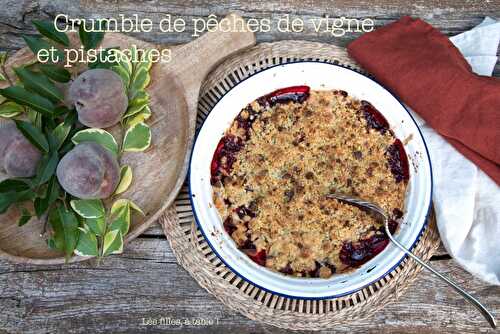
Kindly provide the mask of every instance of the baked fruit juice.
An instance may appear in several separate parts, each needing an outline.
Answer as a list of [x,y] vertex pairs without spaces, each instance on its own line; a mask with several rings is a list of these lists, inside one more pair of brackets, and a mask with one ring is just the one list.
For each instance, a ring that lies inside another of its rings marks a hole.
[[311,90],[306,86],[295,86],[277,90],[254,101],[242,109],[218,144],[211,163],[211,180],[215,204],[223,221],[224,227],[240,249],[258,264],[281,273],[298,277],[316,277],[327,278],[336,273],[346,272],[363,264],[381,252],[390,243],[381,223],[360,208],[326,197],[332,192],[351,194],[376,203],[391,214],[390,229],[395,232],[403,216],[404,201],[409,175],[408,161],[401,141],[395,137],[386,120],[378,110],[367,101],[360,101],[339,90]]

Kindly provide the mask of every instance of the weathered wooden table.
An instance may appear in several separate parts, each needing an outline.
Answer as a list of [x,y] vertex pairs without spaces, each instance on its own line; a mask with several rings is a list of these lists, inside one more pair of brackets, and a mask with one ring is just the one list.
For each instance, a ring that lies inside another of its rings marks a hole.
[[[183,333],[228,333],[287,332],[273,327],[259,324],[229,310],[206,292],[178,265],[159,226],[155,226],[130,244],[123,255],[108,258],[98,265],[93,261],[65,266],[40,267],[14,264],[0,260],[0,333],[87,333],[102,332],[115,333],[164,332],[168,330]],[[245,17],[276,19],[288,13],[293,17],[318,18],[328,15],[332,17],[373,18],[379,27],[406,14],[423,18],[447,34],[456,34],[475,26],[486,16],[500,17],[500,0],[464,1],[441,0],[404,2],[400,0],[374,1],[319,1],[303,0],[254,2],[250,1],[132,1],[0,0],[0,49],[16,50],[23,45],[21,33],[33,33],[30,19],[51,17],[63,12],[75,18],[116,17],[121,13],[127,15],[137,14],[157,22],[164,15],[168,14],[188,20],[213,14],[222,15],[234,11]],[[397,301],[387,306],[373,318],[336,328],[336,332],[387,333],[439,333],[491,332],[479,314],[442,283],[424,272],[416,283]],[[461,269],[442,249],[432,260],[434,266],[442,272],[449,274],[486,304],[500,318],[500,288],[485,284]],[[344,45],[360,34],[347,34],[343,38],[315,33],[312,26],[307,26],[302,34],[273,32],[257,34],[258,41],[274,41],[282,39],[304,39]],[[184,33],[174,34],[155,31],[134,36],[157,43],[174,44],[190,41],[192,31],[188,30]],[[170,324],[147,326],[148,321],[159,317],[170,318]],[[175,325],[175,321],[184,318],[197,320],[196,324],[182,327]],[[500,76],[500,67],[497,63],[494,76]]]

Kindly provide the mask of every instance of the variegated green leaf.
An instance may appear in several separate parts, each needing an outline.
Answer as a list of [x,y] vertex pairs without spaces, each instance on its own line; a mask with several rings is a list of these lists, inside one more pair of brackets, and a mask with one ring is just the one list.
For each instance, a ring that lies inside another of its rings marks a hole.
[[98,247],[98,242],[95,234],[90,230],[88,226],[84,226],[79,228],[80,232],[79,239],[74,253],[79,256],[99,256]]
[[132,64],[128,56],[123,51],[116,49],[114,49],[113,52],[115,52],[117,57],[119,60],[119,66],[123,67],[129,75],[132,73],[133,69]]
[[114,230],[107,232],[105,236],[104,235],[103,250],[103,254],[101,255],[106,256],[112,254],[119,254],[123,252],[123,238],[122,234],[120,230]]
[[121,208],[126,205],[129,205],[131,209],[132,209],[138,212],[142,215],[145,215],[143,211],[133,202],[127,199],[120,199],[114,202],[110,211],[110,215],[112,216],[116,214],[120,208]]
[[126,191],[129,187],[132,182],[133,176],[132,169],[129,165],[125,165],[121,167],[120,174],[120,181],[115,191],[115,194],[120,194]]
[[145,107],[149,104],[150,100],[150,97],[148,93],[144,91],[138,91],[135,96],[130,102],[127,111],[123,117],[124,118],[126,118],[134,115],[138,113]]
[[129,202],[130,208],[139,213],[143,216],[145,216],[145,214],[139,206],[133,202],[129,200]]
[[82,130],[78,132],[72,137],[72,141],[75,145],[84,142],[94,142],[99,144],[106,148],[116,155],[118,152],[118,145],[114,137],[108,132],[104,130],[96,128],[91,128],[89,129]]
[[38,112],[30,108],[28,108],[27,117],[28,115],[28,120],[33,124],[39,129],[43,128],[42,127],[42,115]]
[[136,93],[134,97],[130,102],[129,105],[131,106],[144,105],[149,103],[150,101],[150,96],[146,91],[142,90]]
[[24,107],[16,103],[11,101],[7,101],[7,102],[1,104],[0,107],[0,115],[1,117],[10,118],[14,117],[24,112]]
[[149,84],[151,79],[150,75],[148,70],[144,68],[139,68],[134,74],[132,78],[131,79],[129,87],[129,98],[134,99],[137,93],[144,90]]
[[137,63],[136,68],[136,70],[143,69],[144,69],[147,71],[151,70],[152,64],[151,58],[150,60],[152,50],[151,49],[147,49],[143,54],[141,58],[141,61]]
[[130,84],[130,73],[127,72],[125,68],[119,65],[114,65],[116,66],[112,66],[111,69],[113,71],[120,76],[123,82],[126,89],[128,89],[128,88]]
[[127,118],[135,115],[141,112],[144,108],[148,106],[148,101],[146,101],[141,104],[130,105],[125,114],[123,117],[123,118]]
[[71,130],[71,124],[67,124],[63,122],[56,126],[52,133],[55,138],[56,138],[57,142],[57,149],[59,149],[65,141]]
[[6,51],[0,51],[0,65],[4,65],[6,61],[8,56]]
[[93,233],[99,236],[103,236],[105,232],[106,228],[106,224],[105,217],[100,217],[98,218],[86,218],[85,221],[86,224]]
[[70,200],[70,204],[74,211],[80,216],[84,218],[88,218],[93,219],[103,217],[105,214],[105,210],[102,201],[98,199],[86,199],[84,200]]
[[126,131],[123,141],[123,150],[127,152],[140,152],[145,150],[150,147],[151,141],[151,137],[152,137],[150,128],[144,123],[139,123],[134,125]]
[[119,210],[124,207],[128,205],[129,205],[130,201],[127,199],[117,199],[113,204],[110,210],[110,216],[112,216],[116,215]]
[[136,114],[131,117],[127,118],[126,123],[126,127],[131,127],[139,123],[143,122],[151,117],[152,112],[149,106],[145,106],[140,112]]
[[123,206],[116,211],[114,215],[112,215],[112,222],[109,227],[108,230],[110,231],[119,229],[124,237],[128,233],[130,226],[130,206],[128,203],[124,206]]

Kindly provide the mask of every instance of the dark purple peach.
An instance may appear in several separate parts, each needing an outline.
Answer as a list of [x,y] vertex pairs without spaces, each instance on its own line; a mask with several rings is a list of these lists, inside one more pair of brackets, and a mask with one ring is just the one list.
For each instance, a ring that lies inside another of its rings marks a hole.
[[74,103],[78,113],[78,118],[81,123],[89,127],[104,128],[110,127],[116,124],[120,121],[128,106],[128,99],[122,79],[113,71],[105,69],[92,69],[84,72],[73,81],[69,89],[69,99]]
[[38,164],[42,156],[40,151],[27,140],[24,136],[17,128],[15,122],[8,120],[4,120],[0,122],[0,169],[4,171],[9,177],[30,177],[35,175]]
[[106,198],[112,195],[120,180],[120,169],[115,156],[108,150],[102,146],[93,142],[84,142],[77,145],[62,158],[57,167],[56,173],[59,182],[65,191],[74,196],[83,199],[99,199]]

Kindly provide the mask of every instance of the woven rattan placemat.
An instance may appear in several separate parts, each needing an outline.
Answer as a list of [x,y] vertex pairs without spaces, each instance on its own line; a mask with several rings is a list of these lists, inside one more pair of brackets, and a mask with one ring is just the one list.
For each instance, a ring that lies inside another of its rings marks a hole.
[[[228,307],[241,313],[249,318],[282,328],[309,330],[326,329],[370,316],[389,302],[397,299],[416,278],[421,269],[415,262],[406,258],[397,268],[375,283],[350,295],[334,299],[318,300],[304,300],[287,298],[267,292],[242,279],[224,265],[212,251],[195,222],[187,188],[184,187],[172,207],[168,209],[160,220],[171,247],[178,261],[199,284]],[[332,45],[300,41],[284,41],[280,42],[260,44],[225,61],[208,76],[201,89],[198,110],[198,127],[206,117],[220,98],[237,83],[255,73],[268,67],[302,60],[317,61],[339,64],[360,71],[361,70],[347,54],[345,49]],[[439,238],[436,228],[433,213],[428,224],[413,251],[427,261],[439,245]]]

